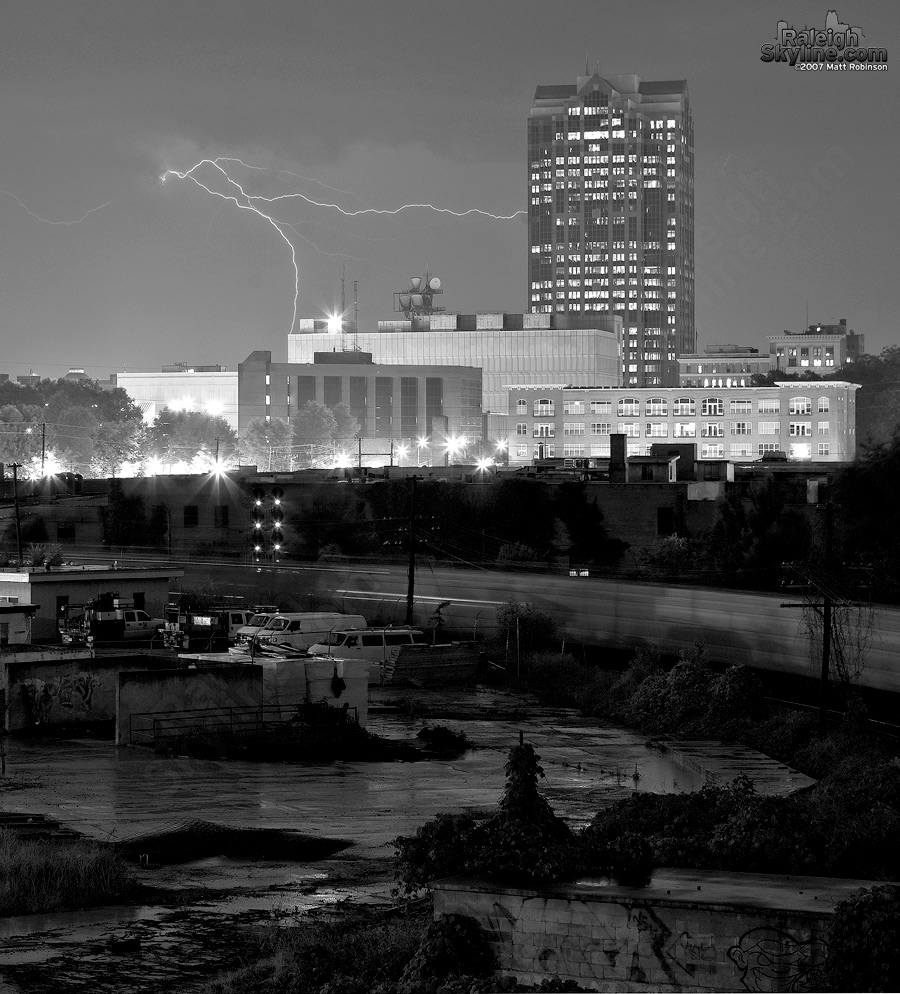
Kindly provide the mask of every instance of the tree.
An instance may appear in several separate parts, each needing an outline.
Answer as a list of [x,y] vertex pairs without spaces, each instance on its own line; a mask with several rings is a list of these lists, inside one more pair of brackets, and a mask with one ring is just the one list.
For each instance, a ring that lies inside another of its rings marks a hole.
[[69,406],[61,409],[55,416],[56,420],[47,426],[47,443],[65,469],[78,473],[89,474],[95,439],[99,423],[97,418],[89,408],[82,406]]
[[115,477],[124,463],[134,461],[140,457],[143,434],[143,424],[132,420],[122,421],[101,422],[97,430],[93,451],[93,466],[99,476]]
[[237,435],[225,419],[200,412],[175,412],[166,408],[159,415],[149,430],[150,451],[158,458],[172,465],[179,463],[195,466],[195,461],[202,461],[208,469],[218,456],[219,464],[224,463],[233,457],[237,446]]
[[288,419],[272,418],[269,422],[262,418],[250,420],[243,432],[239,444],[240,459],[250,465],[255,464],[260,471],[290,471],[293,437],[293,429]]
[[348,405],[340,402],[330,409],[337,425],[333,437],[334,443],[340,447],[347,448],[353,445],[360,436],[360,426],[359,422]]
[[0,408],[0,462],[16,462],[25,466],[31,459],[40,456],[41,442],[40,425],[25,417],[22,411],[14,405],[8,404]]
[[314,465],[324,460],[331,449],[332,442],[337,433],[337,421],[332,411],[323,405],[311,400],[302,406],[293,420],[293,437],[294,445],[300,447],[299,459],[306,465]]
[[104,543],[108,545],[119,546],[145,545],[148,540],[148,522],[143,499],[140,495],[126,496],[120,483],[112,482],[106,508],[101,508],[101,520],[103,525]]

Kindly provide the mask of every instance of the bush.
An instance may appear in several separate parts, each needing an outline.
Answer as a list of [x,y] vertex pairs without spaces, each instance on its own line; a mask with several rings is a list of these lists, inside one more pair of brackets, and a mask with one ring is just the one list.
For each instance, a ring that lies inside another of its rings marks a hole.
[[128,867],[112,850],[96,843],[80,842],[52,843],[20,840],[10,832],[0,830],[0,915],[27,914],[88,907],[116,899],[133,889],[135,881]]
[[442,916],[430,924],[422,938],[416,951],[404,970],[398,986],[400,994],[423,994],[436,989],[442,981],[454,976],[473,978],[488,977],[496,968],[496,961],[487,935],[476,920],[462,915],[451,914]]
[[900,885],[883,885],[859,891],[836,906],[829,933],[825,978],[830,989],[844,991],[900,991],[900,958],[896,955],[900,944]]

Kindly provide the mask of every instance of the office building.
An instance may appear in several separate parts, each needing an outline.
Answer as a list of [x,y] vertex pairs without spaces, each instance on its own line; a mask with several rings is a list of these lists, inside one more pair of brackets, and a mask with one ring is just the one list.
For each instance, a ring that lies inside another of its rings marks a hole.
[[694,312],[694,259],[693,128],[686,81],[645,81],[635,75],[602,76],[598,73],[578,77],[574,84],[537,86],[528,126],[528,310],[540,313],[607,312],[621,315],[624,323],[623,374],[627,386],[675,386],[678,382],[677,355],[696,352]]
[[788,381],[765,387],[683,388],[610,388],[515,385],[509,386],[509,465],[526,464],[535,458],[609,458],[611,434],[626,435],[627,455],[650,456],[652,444],[670,443],[695,445],[700,460],[751,461],[779,451],[794,461],[845,462],[854,460],[856,445],[856,385],[845,381]]
[[[376,365],[370,352],[352,351],[315,353],[310,363],[272,361],[271,351],[254,351],[238,368],[239,435],[243,433],[251,420],[292,419],[309,400],[330,408],[342,403],[348,407],[359,424],[361,439],[383,441],[377,451],[388,463],[392,442],[405,445],[411,452],[418,447],[445,446],[448,441],[460,441],[461,448],[480,443],[482,431],[482,384],[480,368],[449,365],[400,364]],[[428,461],[434,453],[421,451],[419,461]]]
[[500,312],[468,314],[438,312],[412,315],[406,319],[378,321],[378,331],[341,333],[339,324],[329,331],[326,322],[300,320],[288,338],[288,360],[294,363],[312,363],[316,353],[358,348],[371,353],[376,364],[481,367],[484,411],[507,412],[506,384],[512,382],[554,383],[588,382],[612,387],[621,383],[622,317],[611,314],[516,314]]
[[163,409],[175,411],[198,411],[225,419],[233,430],[238,430],[238,373],[217,365],[195,366],[182,363],[164,366],[159,372],[121,372],[114,375],[115,385],[125,390],[130,399],[141,409],[145,422],[152,423]]

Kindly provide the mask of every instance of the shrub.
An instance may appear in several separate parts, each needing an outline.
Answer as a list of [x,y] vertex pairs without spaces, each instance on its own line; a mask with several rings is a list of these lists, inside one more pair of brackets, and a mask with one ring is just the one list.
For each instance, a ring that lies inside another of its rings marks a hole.
[[830,989],[848,991],[883,991],[900,990],[900,957],[896,956],[900,943],[900,885],[883,885],[859,891],[836,906],[829,932],[825,977]]
[[437,988],[440,982],[454,976],[473,978],[488,977],[496,968],[496,961],[487,935],[477,921],[469,917],[455,914],[443,915],[430,924],[402,975],[398,987],[401,994],[424,994]]

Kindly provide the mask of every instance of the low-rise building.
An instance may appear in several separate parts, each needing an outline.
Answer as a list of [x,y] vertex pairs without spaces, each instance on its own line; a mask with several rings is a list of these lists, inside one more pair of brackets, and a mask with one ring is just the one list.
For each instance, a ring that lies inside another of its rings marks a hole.
[[773,367],[773,358],[767,353],[762,353],[754,347],[726,344],[709,346],[700,354],[683,355],[678,357],[679,385],[686,387],[712,387],[716,388],[751,387],[753,375],[767,375]]
[[177,363],[162,368],[159,372],[122,372],[115,374],[115,382],[141,410],[147,423],[152,423],[163,409],[178,411],[198,411],[225,419],[231,428],[238,431],[238,372],[216,365],[192,365]]
[[622,350],[623,320],[621,315],[606,313],[571,314],[561,313],[531,314],[496,312],[473,314],[437,312],[428,314],[413,314],[403,319],[378,321],[378,330],[342,333],[340,321],[327,331],[328,322],[298,321],[288,340],[288,358],[293,363],[312,363],[315,353],[352,348],[364,349],[380,364],[480,367],[483,375],[483,410],[496,413],[507,410],[506,384],[516,382],[571,382],[577,380],[611,386],[622,383]]
[[468,365],[412,363],[376,364],[368,351],[316,351],[308,362],[273,362],[270,351],[254,351],[238,368],[239,430],[242,434],[251,420],[292,419],[307,402],[314,401],[331,409],[340,403],[347,406],[359,424],[361,438],[381,440],[379,465],[389,462],[391,441],[405,445],[411,452],[423,438],[430,447],[456,438],[478,443],[482,435],[482,370]]
[[133,601],[134,608],[162,617],[167,600],[171,581],[183,577],[184,571],[175,567],[143,568],[96,566],[64,566],[51,569],[27,567],[0,570],[0,599],[8,603],[16,603],[10,598],[18,598],[18,604],[35,604],[37,609],[32,628],[32,638],[37,641],[57,640],[59,636],[58,619],[70,607],[80,606],[104,593],[114,592]]
[[628,455],[650,455],[652,445],[668,440],[695,444],[700,460],[748,461],[781,451],[791,460],[847,463],[856,457],[855,393],[859,385],[841,381],[793,381],[763,387],[687,388],[620,388],[522,384],[509,386],[509,465],[525,465],[534,459],[610,457],[610,435],[626,435]]
[[864,351],[864,335],[855,333],[847,327],[847,319],[841,318],[838,324],[810,324],[804,332],[794,333],[785,330],[782,335],[767,336],[773,371],[801,372],[807,370],[820,374],[830,373],[856,360]]

